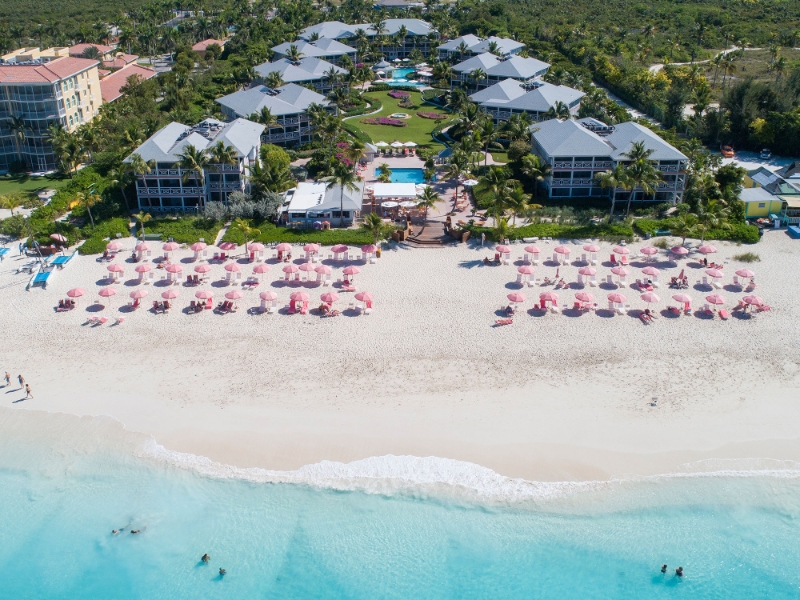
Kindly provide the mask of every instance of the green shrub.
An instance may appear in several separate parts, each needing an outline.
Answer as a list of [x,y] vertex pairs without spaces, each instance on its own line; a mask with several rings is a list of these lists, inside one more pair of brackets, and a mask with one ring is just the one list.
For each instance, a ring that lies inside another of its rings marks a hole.
[[201,237],[208,243],[213,243],[223,224],[219,221],[215,221],[201,217],[183,217],[176,219],[153,219],[145,224],[145,234],[160,234],[163,242],[171,238],[178,243],[189,244],[199,241]]
[[[705,240],[735,241],[742,243],[752,244],[758,242],[760,238],[758,228],[754,226],[744,223],[740,223],[733,226],[731,230],[713,229],[706,232]],[[654,235],[657,230],[671,230],[676,223],[676,219],[671,218],[662,220],[644,219],[638,219],[634,221],[634,228],[642,234],[647,234]]]
[[[84,226],[80,234],[87,238],[83,245],[80,246],[78,250],[80,254],[85,255],[102,253],[106,248],[108,241],[119,236],[125,237],[130,235],[129,220],[125,218],[118,217],[98,223],[94,229],[90,225]],[[66,237],[70,238],[68,232]]]
[[372,143],[372,138],[366,133],[362,131],[348,122],[343,122],[342,125],[345,130],[356,138],[365,143]]
[[[514,228],[508,234],[509,239],[519,239],[533,237],[547,237],[565,239],[577,239],[596,238],[609,241],[619,241],[624,240],[628,242],[633,242],[633,231],[631,227],[623,223],[592,225],[575,225],[551,223],[537,223]],[[493,229],[484,227],[468,226],[473,236],[479,236],[484,232],[489,239],[494,239],[495,235]]]
[[100,236],[94,236],[87,239],[78,249],[79,254],[84,255],[100,254],[105,251],[108,240]]
[[748,263],[756,262],[760,262],[760,255],[750,252],[736,255],[735,254],[732,258],[737,261]]
[[[312,242],[324,245],[346,244],[358,246],[373,243],[372,235],[368,232],[358,229],[333,229],[325,231],[320,231],[312,229],[293,229],[277,226],[270,222],[254,221],[251,225],[262,232],[253,240],[265,243],[279,242],[298,243],[307,243]],[[222,241],[230,241],[239,244],[244,244],[244,239],[239,229],[229,228]]]

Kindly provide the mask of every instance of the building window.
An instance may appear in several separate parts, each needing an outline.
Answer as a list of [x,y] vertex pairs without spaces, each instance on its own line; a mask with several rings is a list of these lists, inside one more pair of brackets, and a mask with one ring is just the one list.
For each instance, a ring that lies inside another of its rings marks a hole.
[[758,208],[766,208],[766,203],[759,203],[758,206]]

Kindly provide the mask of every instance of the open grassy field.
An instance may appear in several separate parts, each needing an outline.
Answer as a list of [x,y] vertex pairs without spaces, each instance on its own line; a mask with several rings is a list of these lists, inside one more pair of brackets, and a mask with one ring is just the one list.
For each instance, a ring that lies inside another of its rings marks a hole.
[[[444,113],[444,109],[423,103],[420,92],[410,92],[413,103],[413,107],[400,107],[400,100],[389,96],[388,90],[378,92],[367,92],[364,96],[377,98],[382,104],[381,111],[373,115],[364,116],[348,119],[348,123],[370,136],[373,142],[384,141],[388,143],[395,141],[405,142],[412,141],[423,147],[440,150],[445,147],[441,144],[434,141],[431,137],[432,130],[437,127],[437,121],[430,119],[426,119],[416,116],[417,111]],[[404,119],[409,125],[405,127],[397,127],[386,125],[374,125],[362,123],[363,119],[383,117],[387,117],[395,113],[405,113],[409,115],[409,119]]]
[[[742,56],[735,61],[736,72],[728,75],[725,85],[729,86],[733,82],[747,78],[752,78],[757,81],[766,82],[775,82],[779,74],[770,69],[771,55],[768,49],[754,49],[745,51]],[[785,48],[780,50],[779,56],[786,58],[786,69],[780,77],[785,77],[800,66],[800,50]],[[718,69],[716,75],[716,83],[713,87],[716,95],[721,96],[723,89],[722,83],[724,74],[722,69]],[[715,77],[715,67],[710,63],[704,63],[704,73],[709,82],[713,85]]]
[[58,189],[69,182],[69,177],[51,176],[38,177],[18,176],[0,176],[0,196],[12,193],[20,193],[29,197],[35,197],[36,193],[45,189]]

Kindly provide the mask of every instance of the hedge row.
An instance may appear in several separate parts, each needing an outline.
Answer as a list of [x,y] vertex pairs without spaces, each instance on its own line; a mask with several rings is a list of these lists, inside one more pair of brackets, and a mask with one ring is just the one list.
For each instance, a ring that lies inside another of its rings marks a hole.
[[[310,229],[293,229],[276,226],[268,222],[254,222],[252,226],[260,230],[261,234],[256,236],[255,240],[264,243],[280,242],[297,243],[318,243],[324,245],[347,244],[358,246],[373,243],[373,238],[369,231],[353,229],[333,229],[325,231],[321,231]],[[244,238],[239,230],[229,227],[222,241],[230,241],[239,244],[244,244]]]
[[83,255],[102,253],[105,249],[107,244],[110,239],[115,239],[118,234],[122,237],[126,237],[130,235],[130,222],[127,218],[117,217],[99,223],[93,230],[90,225],[84,227],[81,232],[86,240],[78,249],[79,253]]
[[[619,241],[624,240],[632,243],[634,234],[632,228],[625,224],[575,225],[548,223],[538,223],[512,228],[508,234],[508,239],[518,239],[536,237],[542,238],[547,237],[559,239],[582,239],[593,238],[610,241]],[[485,233],[488,239],[496,239],[496,233],[492,228],[473,226],[467,226],[474,237]]]
[[[749,244],[753,244],[758,242],[760,238],[758,227],[745,223],[734,224],[731,230],[727,231],[720,229],[712,229],[706,232],[705,239],[710,240],[731,241]],[[669,230],[676,224],[676,219],[672,218],[668,219],[657,220],[649,219],[638,219],[634,221],[634,228],[639,232],[643,234],[655,235],[655,232],[659,230]]]
[[212,245],[224,223],[200,217],[184,217],[176,219],[153,219],[145,224],[145,234],[160,234],[163,242],[171,238],[178,243],[191,244],[203,238],[206,242]]

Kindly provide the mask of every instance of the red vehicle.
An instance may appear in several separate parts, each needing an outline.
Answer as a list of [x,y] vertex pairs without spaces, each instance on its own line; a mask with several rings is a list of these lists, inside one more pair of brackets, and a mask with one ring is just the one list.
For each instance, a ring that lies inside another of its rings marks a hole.
[[734,150],[732,146],[730,145],[725,145],[721,146],[721,153],[723,157],[728,158],[733,158],[734,156]]

